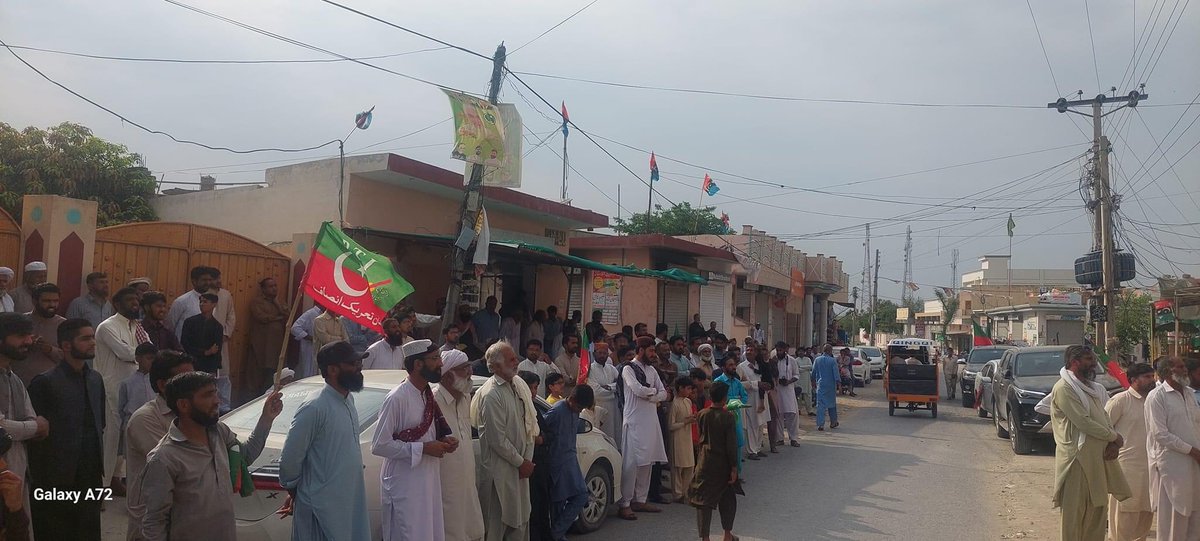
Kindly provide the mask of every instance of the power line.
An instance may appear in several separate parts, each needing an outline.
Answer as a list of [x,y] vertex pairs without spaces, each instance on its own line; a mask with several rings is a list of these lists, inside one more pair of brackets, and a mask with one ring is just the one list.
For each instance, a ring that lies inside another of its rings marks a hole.
[[18,45],[9,45],[10,48],[92,59],[130,62],[151,63],[196,64],[221,64],[244,65],[278,64],[333,63],[355,60],[376,60],[449,49],[449,47],[436,47],[396,53],[356,57],[352,59],[334,58],[304,59],[186,59],[151,57],[134,57],[102,55]]
[[149,128],[77,92],[52,78],[24,59],[4,42],[0,39],[0,46],[4,47],[19,61],[47,81],[63,90],[125,122],[148,133],[165,136],[178,143],[191,145],[211,150],[228,152],[238,154],[248,154],[264,152],[273,152],[296,153],[314,150],[335,144],[341,140],[335,139],[319,145],[302,148],[271,148],[237,149],[211,145],[177,137],[164,131]]
[[326,3],[394,28],[440,44],[481,58],[492,63],[493,57],[450,43],[428,35],[399,25],[369,14],[330,0],[320,0]]
[[515,74],[542,78],[577,82],[595,85],[644,90],[741,98],[776,101],[891,106],[926,108],[979,108],[1002,109],[1045,109],[1040,106],[1013,104],[961,103],[943,103],[831,98],[819,98],[758,94],[731,92],[707,89],[662,86],[606,81],[542,73],[519,71],[509,71]]
[[1097,90],[1102,89],[1094,40],[1092,24],[1090,16],[1090,9],[1088,0],[1083,0],[1088,29],[1090,43],[1097,86]]
[[1052,79],[1053,84],[1057,95],[1061,97],[1063,96],[1059,86],[1040,31],[1030,0],[1026,0],[1027,5],[1043,55]]
[[507,53],[508,57],[521,49],[531,44],[567,22],[600,0],[593,0],[567,17],[532,39]]
[[[174,0],[163,0],[163,1],[208,17],[213,18],[292,45],[319,52],[390,74],[443,89],[447,89],[462,93],[478,96],[477,93],[468,92],[445,85],[403,73],[354,58],[269,31]],[[446,44],[450,47],[466,51],[459,47]],[[444,44],[438,40],[433,40]],[[485,57],[490,61],[490,57]],[[321,0],[331,3],[327,0]]]

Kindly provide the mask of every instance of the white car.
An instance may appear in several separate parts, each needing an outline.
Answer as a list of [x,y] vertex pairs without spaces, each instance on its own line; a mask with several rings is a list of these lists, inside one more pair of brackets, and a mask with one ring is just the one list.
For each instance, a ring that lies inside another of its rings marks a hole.
[[870,359],[865,351],[858,347],[849,348],[853,360],[852,362],[851,371],[856,383],[865,386],[871,383],[874,370],[872,368]]
[[873,378],[877,378],[882,379],[885,365],[884,355],[880,347],[864,345],[856,348],[867,361]]
[[[283,388],[284,411],[274,420],[264,451],[250,467],[256,491],[249,497],[233,496],[238,540],[289,541],[292,537],[292,517],[280,519],[276,513],[288,496],[278,483],[279,456],[294,415],[301,403],[322,390],[325,383],[318,375],[289,384]],[[585,484],[589,492],[589,500],[573,527],[579,532],[589,532],[598,529],[607,517],[620,493],[621,457],[608,436],[585,421],[586,432],[578,434],[577,450],[581,471],[585,473]],[[404,370],[365,370],[365,388],[354,396],[360,420],[360,445],[364,466],[364,477],[372,539],[382,538],[380,517],[381,503],[380,474],[383,458],[371,454],[371,442],[384,399],[391,390],[407,379]],[[250,435],[262,411],[264,396],[251,401],[225,415],[221,420],[243,440]],[[480,465],[478,435],[472,433],[473,449]],[[550,408],[544,400],[535,397],[536,407],[543,413]],[[487,378],[473,376],[474,389],[478,389]]]

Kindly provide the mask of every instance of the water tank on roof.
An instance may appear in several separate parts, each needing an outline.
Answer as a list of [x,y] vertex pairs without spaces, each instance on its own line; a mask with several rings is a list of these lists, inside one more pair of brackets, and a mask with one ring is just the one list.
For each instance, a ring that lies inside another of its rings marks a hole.
[[[1080,258],[1076,259],[1074,266],[1077,283],[1095,288],[1101,287],[1103,283],[1103,275],[1102,256],[1100,251],[1093,251]],[[1136,262],[1133,254],[1117,250],[1115,261],[1115,271],[1117,283],[1134,280],[1136,274]]]

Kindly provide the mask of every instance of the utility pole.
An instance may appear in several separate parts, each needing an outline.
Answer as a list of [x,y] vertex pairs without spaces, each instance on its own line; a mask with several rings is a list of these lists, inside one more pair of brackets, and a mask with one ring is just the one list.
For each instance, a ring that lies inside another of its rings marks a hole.
[[[1124,96],[1107,96],[1102,93],[1091,99],[1068,100],[1062,97],[1046,106],[1062,113],[1072,113],[1091,117],[1093,124],[1093,154],[1096,161],[1093,174],[1093,201],[1088,205],[1096,214],[1094,238],[1094,245],[1100,248],[1102,260],[1102,282],[1100,293],[1107,312],[1106,322],[1098,322],[1097,332],[1100,343],[1107,347],[1108,341],[1115,337],[1115,325],[1111,324],[1116,312],[1116,294],[1121,285],[1116,279],[1115,264],[1115,248],[1113,240],[1113,214],[1116,202],[1112,194],[1109,176],[1108,155],[1111,151],[1111,144],[1102,132],[1102,118],[1126,107],[1136,107],[1140,101],[1148,99],[1148,95],[1137,89]],[[1105,113],[1102,106],[1107,103],[1122,103],[1122,105]],[[1091,105],[1090,115],[1070,108]]]
[[953,289],[957,290],[960,286],[960,278],[957,271],[957,267],[959,258],[959,249],[955,248],[952,251],[952,263],[951,267],[952,277],[951,283]]
[[860,290],[864,292],[864,301],[867,299],[868,285],[870,282],[871,271],[870,246],[870,225],[865,223],[866,235],[864,245],[864,263],[862,275],[860,283]]
[[871,310],[870,331],[869,342],[871,346],[876,346],[876,340],[875,334],[876,330],[876,313],[878,290],[879,250],[876,249],[875,254],[873,278],[871,297]]
[[[912,265],[911,256],[912,246],[911,225],[906,227],[906,239],[904,251],[904,261],[905,267],[902,288],[901,300],[907,307],[912,299],[910,287],[909,286],[913,279],[912,274]],[[913,312],[910,308],[910,315]]]
[[[482,186],[484,166],[478,163],[472,165],[471,174],[464,196],[459,223],[459,238],[476,238],[476,226],[483,204]],[[446,303],[442,316],[443,326],[454,323],[462,292],[463,275],[467,268],[470,244],[457,242],[452,248],[450,275],[450,281],[446,298]],[[493,69],[490,80],[488,99],[493,104],[497,104],[506,55],[505,45],[501,43],[496,50],[493,59]]]

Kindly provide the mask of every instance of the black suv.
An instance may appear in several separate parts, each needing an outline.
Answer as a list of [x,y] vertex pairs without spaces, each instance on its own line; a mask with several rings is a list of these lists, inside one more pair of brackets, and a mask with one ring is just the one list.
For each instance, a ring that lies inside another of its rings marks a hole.
[[962,372],[960,380],[960,387],[963,407],[974,408],[975,404],[974,388],[976,375],[988,361],[1000,359],[1004,352],[1015,347],[1007,345],[994,345],[990,346],[977,346],[970,351],[966,359],[967,363]]
[[[1064,366],[1065,349],[1069,346],[1050,346],[1009,349],[1004,351],[992,381],[993,389],[991,410],[998,437],[1010,439],[1014,453],[1021,455],[1031,453],[1034,440],[1050,420],[1050,416],[1034,411],[1034,406],[1048,394],[1060,378],[1059,372]],[[1110,396],[1123,388],[1118,381],[1101,370],[1095,379],[1108,390]]]

